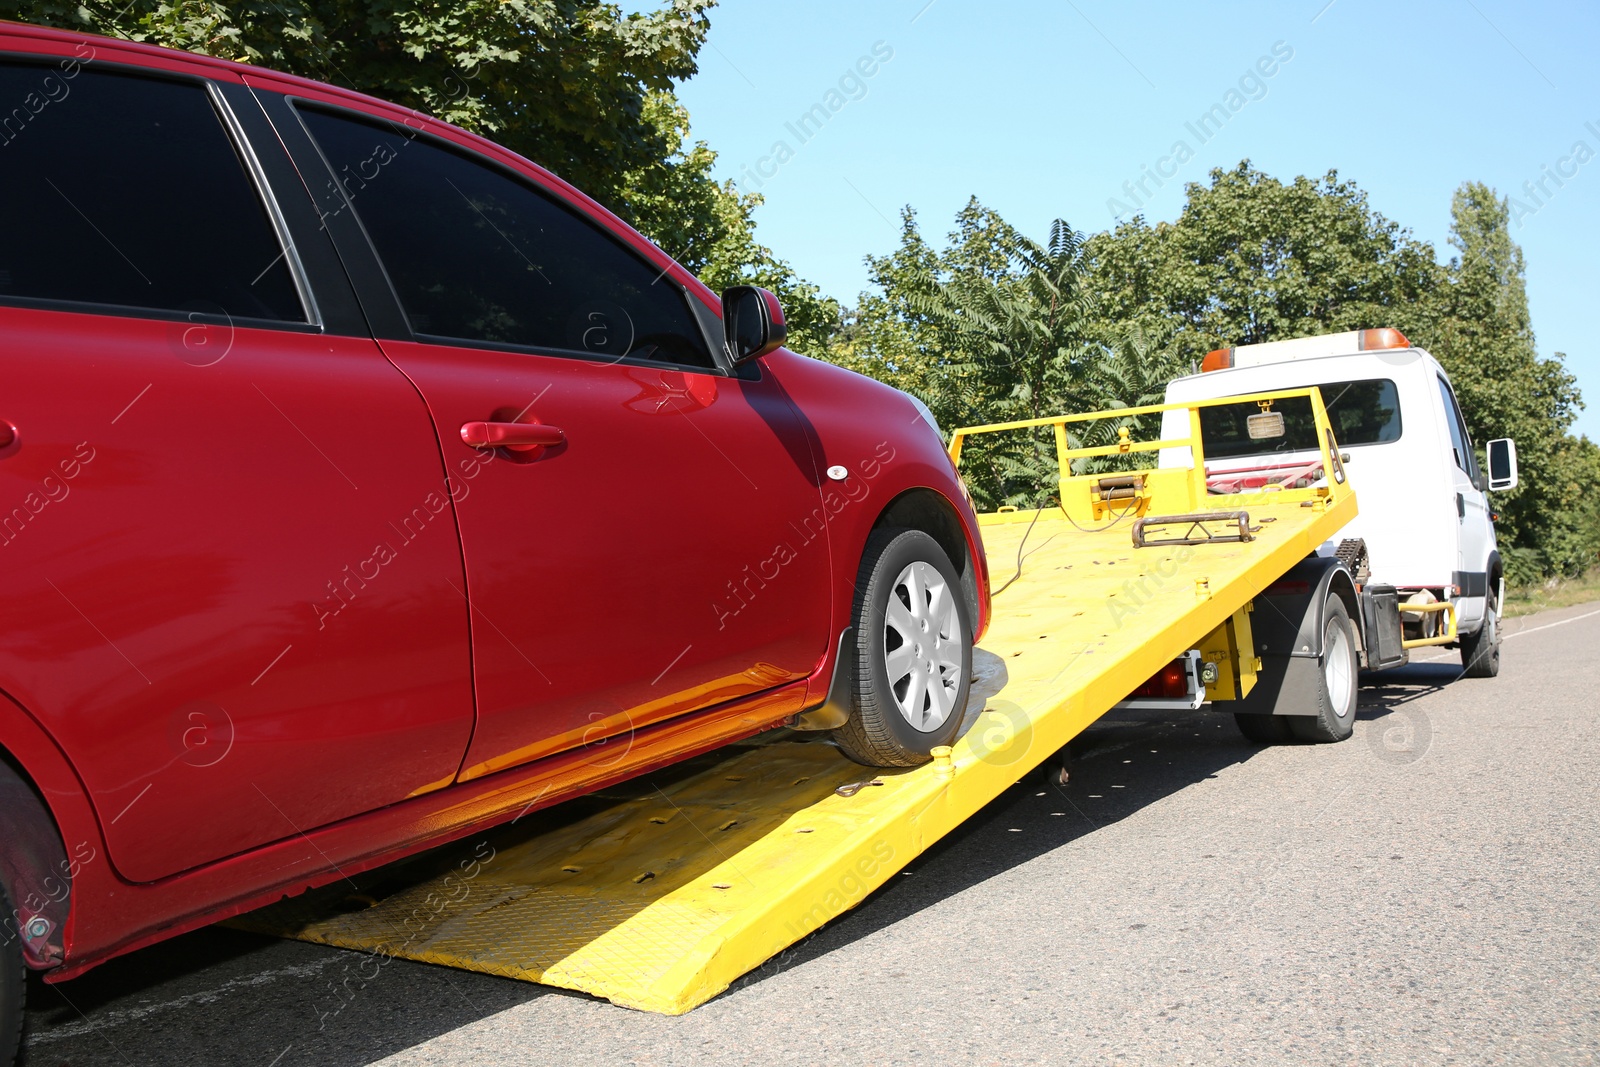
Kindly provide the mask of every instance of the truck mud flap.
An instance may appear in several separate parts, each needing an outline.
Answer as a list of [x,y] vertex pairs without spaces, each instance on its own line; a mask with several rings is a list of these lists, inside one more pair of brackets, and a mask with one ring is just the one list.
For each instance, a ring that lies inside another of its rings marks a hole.
[[1384,670],[1403,665],[1409,661],[1409,651],[1403,647],[1403,634],[1399,608],[1399,595],[1393,586],[1381,585],[1368,585],[1361,592],[1363,641],[1366,667],[1371,670]]

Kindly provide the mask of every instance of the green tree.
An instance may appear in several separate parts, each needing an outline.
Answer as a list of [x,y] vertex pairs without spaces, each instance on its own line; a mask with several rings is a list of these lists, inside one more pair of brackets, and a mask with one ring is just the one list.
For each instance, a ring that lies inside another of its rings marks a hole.
[[1514,579],[1577,570],[1595,555],[1578,488],[1586,483],[1589,449],[1566,436],[1581,399],[1561,356],[1545,360],[1537,352],[1526,299],[1522,253],[1509,236],[1507,202],[1481,183],[1465,183],[1453,197],[1451,243],[1461,254],[1443,266],[1432,248],[1371,208],[1363,191],[1331,172],[1317,181],[1302,177],[1285,184],[1243,163],[1231,171],[1214,170],[1209,186],[1190,184],[1186,204],[1177,221],[1150,226],[1138,218],[1090,239],[1090,288],[1102,319],[1154,329],[1167,324],[1178,356],[1196,361],[1211,348],[1378,326],[1394,326],[1439,358],[1452,378],[1470,429],[1478,443],[1506,435],[1517,440],[1524,476],[1521,488],[1498,498],[1504,553]]
[[[937,373],[940,357],[931,346],[924,318],[912,307],[911,292],[923,288],[918,280],[937,276],[943,268],[941,257],[922,237],[912,208],[902,209],[900,246],[886,256],[866,256],[869,280],[875,291],[862,292],[855,307],[844,313],[843,322],[834,339],[831,359],[849,368],[912,393],[926,402],[932,391],[926,385]],[[957,413],[934,411],[942,426],[961,419]]]
[[1569,436],[1559,442],[1552,467],[1554,471],[1552,493],[1561,503],[1552,520],[1541,532],[1541,540],[1536,550],[1514,549],[1508,563],[1508,580],[1523,585],[1548,575],[1578,577],[1600,565],[1600,447],[1586,437],[1573,438]]
[[804,354],[825,355],[840,324],[841,311],[837,302],[823,295],[816,286],[798,277],[792,267],[756,239],[753,212],[763,201],[759,195],[741,193],[733,181],[718,183],[711,174],[717,156],[704,141],[690,141],[689,114],[670,93],[656,92],[646,100],[646,118],[666,133],[666,166],[653,163],[623,173],[621,196],[636,216],[652,221],[646,233],[673,257],[718,292],[736,284],[756,284],[772,290],[783,304],[789,328],[789,347]]
[[1189,372],[1190,365],[1158,328],[1154,335],[1143,325],[1135,323],[1122,329],[1112,340],[1105,354],[1088,365],[1085,385],[1090,405],[1096,409],[1109,410],[1125,407],[1151,406],[1164,403],[1166,386],[1173,379]]
[[[1130,406],[1159,400],[1168,379],[1191,370],[1211,348],[1380,326],[1395,326],[1439,358],[1452,377],[1476,441],[1509,435],[1519,442],[1523,487],[1497,498],[1508,575],[1513,581],[1582,570],[1594,563],[1600,538],[1600,448],[1567,434],[1581,398],[1560,356],[1539,357],[1527,309],[1522,254],[1509,237],[1507,203],[1482,184],[1464,184],[1453,199],[1452,243],[1461,255],[1440,265],[1432,247],[1372,209],[1363,191],[1335,174],[1281,182],[1244,163],[1211,173],[1209,185],[1191,184],[1179,219],[1150,226],[1140,217],[1085,239],[1058,221],[1046,246],[1032,242],[974,199],[962,210],[942,252],[924,241],[908,208],[897,250],[868,260],[875,291],[863,294],[838,337],[835,358],[924,398],[944,425],[1029,418],[1041,414]],[[972,454],[974,495],[989,503],[1036,502],[1054,453],[1045,434],[1006,444],[985,443]],[[1118,424],[1106,419],[1082,430],[1081,443],[1099,444]]]
[[1315,180],[1301,176],[1286,184],[1255,169],[1246,160],[1230,171],[1212,170],[1210,186],[1190,183],[1185,206],[1176,222],[1150,226],[1138,217],[1090,240],[1091,289],[1103,318],[1151,328],[1166,322],[1179,353],[1197,362],[1209,349],[1389,324],[1408,331],[1426,322],[1423,301],[1442,281],[1432,248],[1371,208],[1364,192],[1332,171]]
[[[1027,237],[974,198],[959,213],[946,250],[936,253],[922,237],[909,208],[903,216],[901,245],[892,255],[867,260],[879,293],[864,294],[839,339],[836,355],[844,364],[878,377],[924,399],[943,426],[1027,420],[1075,410],[1118,408],[1159,401],[1165,385],[1179,365],[1168,347],[1151,343],[1157,334],[1136,327],[1113,329],[1096,317],[1086,286],[1085,237],[1064,221],[1056,219],[1044,244]],[[983,503],[1039,504],[1051,494],[1057,473],[1054,434],[1046,429],[974,439],[965,454],[971,489]],[[1127,419],[1072,426],[1069,437],[1076,446],[1109,443]],[[1080,469],[1100,469],[1108,464],[1079,462]]]
[[1543,574],[1581,571],[1582,541],[1579,518],[1585,503],[1573,489],[1584,484],[1585,449],[1566,435],[1582,403],[1575,379],[1566,369],[1559,352],[1554,359],[1539,358],[1527,303],[1523,253],[1510,237],[1507,201],[1482,183],[1465,183],[1453,194],[1451,243],[1461,253],[1448,264],[1448,282],[1434,294],[1435,315],[1431,327],[1412,337],[1436,355],[1449,373],[1477,444],[1500,436],[1516,439],[1524,478],[1519,489],[1496,497],[1512,578],[1525,581]]
[[1057,219],[1045,246],[1027,238],[974,198],[959,212],[945,252],[935,252],[922,237],[911,210],[904,212],[900,248],[887,257],[868,257],[869,271],[882,295],[865,294],[839,339],[840,361],[910,391],[928,403],[942,426],[1039,417],[1075,378],[1074,362],[1084,355],[1081,234]]

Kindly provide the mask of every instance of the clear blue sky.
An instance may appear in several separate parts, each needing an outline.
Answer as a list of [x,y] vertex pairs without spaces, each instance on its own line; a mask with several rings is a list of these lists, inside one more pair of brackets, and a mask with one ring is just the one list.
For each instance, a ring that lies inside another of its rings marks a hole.
[[[1483,180],[1527,207],[1511,230],[1527,256],[1530,303],[1541,355],[1563,351],[1591,403],[1576,428],[1600,440],[1600,353],[1594,321],[1600,287],[1600,5],[1506,0],[1354,0],[1195,4],[1084,0],[1000,3],[977,0],[822,0],[802,4],[725,0],[715,10],[699,74],[680,89],[695,132],[719,153],[718,176],[743,180],[767,197],[757,214],[759,237],[829,294],[851,303],[867,283],[862,258],[894,247],[900,207],[916,207],[926,236],[942,240],[959,208],[973,193],[1027,233],[1042,238],[1056,216],[1087,232],[1111,225],[1110,198],[1132,203],[1122,186],[1158,165],[1174,175],[1160,189],[1147,179],[1143,210],[1151,221],[1177,217],[1184,184],[1245,158],[1279,179],[1336,169],[1368,192],[1372,207],[1429,241],[1445,260],[1451,192],[1465,179]],[[1252,73],[1226,123],[1203,144],[1187,126]],[[788,126],[841,86],[844,105],[802,139]],[[1261,78],[1255,64],[1275,46],[1293,54]],[[1570,155],[1579,140],[1597,155],[1581,166]],[[1180,139],[1196,153],[1184,163],[1168,157]],[[1577,173],[1559,186],[1545,175],[1560,166]],[[780,164],[771,153],[779,140],[794,152]],[[1522,187],[1544,178],[1538,202]],[[893,58],[871,63],[876,43]]]

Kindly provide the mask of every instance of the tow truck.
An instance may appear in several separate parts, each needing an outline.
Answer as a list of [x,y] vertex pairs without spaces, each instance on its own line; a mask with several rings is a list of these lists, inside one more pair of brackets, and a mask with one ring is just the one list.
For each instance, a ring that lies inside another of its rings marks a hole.
[[[1165,399],[1172,402],[1254,393],[1272,389],[1319,387],[1345,462],[1356,470],[1364,501],[1361,515],[1318,550],[1321,557],[1340,556],[1358,585],[1386,585],[1400,602],[1403,637],[1411,648],[1426,645],[1458,647],[1467,677],[1492,677],[1498,673],[1500,652],[1499,613],[1504,600],[1504,575],[1489,493],[1514,489],[1518,481],[1516,443],[1508,438],[1488,441],[1481,467],[1449,377],[1437,359],[1392,327],[1281,340],[1216,350],[1204,357],[1200,372],[1169,382]],[[1317,465],[1308,410],[1292,401],[1277,406],[1277,414],[1288,418],[1284,435],[1258,440],[1250,438],[1244,407],[1207,407],[1202,418],[1213,488],[1271,487],[1303,480]],[[1317,634],[1279,626],[1264,634],[1269,678],[1239,709],[1241,730],[1261,740],[1284,739],[1315,693],[1307,676]],[[1274,590],[1272,619],[1302,618],[1304,596],[1317,596],[1318,565],[1311,564]],[[1162,463],[1181,467],[1189,462],[1179,449],[1163,453]]]
[[[1119,702],[1190,707],[1249,699],[1266,669],[1256,641],[1266,593],[1302,581],[1300,626],[1316,627],[1320,684],[1329,697],[1301,731],[1315,741],[1347,737],[1355,712],[1355,670],[1403,662],[1407,651],[1393,588],[1359,586],[1345,558],[1316,553],[1357,515],[1357,499],[1319,391],[1303,388],[957,429],[948,450],[957,467],[973,441],[1008,434],[1053,435],[1059,474],[1051,502],[1036,508],[1002,508],[980,515],[995,592],[996,616],[974,659],[975,680],[961,737],[920,768],[875,771],[850,761],[821,735],[782,730],[714,753],[675,771],[542,811],[519,823],[341,886],[313,892],[232,921],[249,929],[367,952],[378,962],[403,957],[582,991],[628,1007],[665,1014],[688,1012],[862,900],[942,837],[1062,749]],[[1261,439],[1284,433],[1283,409],[1308,409],[1315,435],[1295,476],[1262,482],[1208,471],[1202,428],[1211,415],[1229,408]],[[366,965],[336,986],[358,990]]]

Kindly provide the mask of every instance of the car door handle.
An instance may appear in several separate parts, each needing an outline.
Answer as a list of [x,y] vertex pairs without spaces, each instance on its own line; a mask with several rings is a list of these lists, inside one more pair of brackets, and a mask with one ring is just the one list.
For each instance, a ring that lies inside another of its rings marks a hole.
[[461,439],[470,446],[484,449],[504,447],[513,451],[527,452],[563,444],[566,440],[564,432],[558,427],[535,423],[474,421],[465,423],[460,428]]

